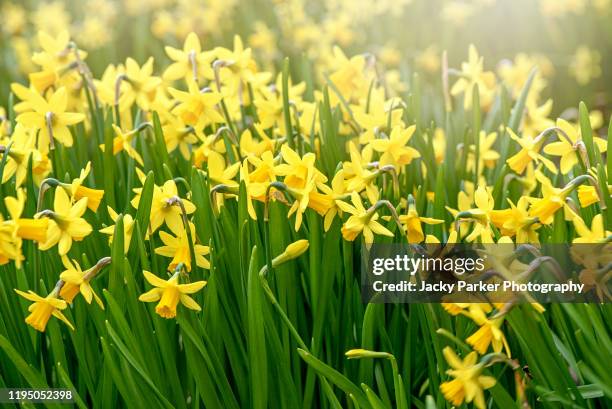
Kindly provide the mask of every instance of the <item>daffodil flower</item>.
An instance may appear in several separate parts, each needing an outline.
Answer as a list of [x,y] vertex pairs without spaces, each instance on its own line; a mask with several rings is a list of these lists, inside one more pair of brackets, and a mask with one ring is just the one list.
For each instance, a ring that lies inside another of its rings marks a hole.
[[32,162],[32,173],[36,184],[39,185],[44,178],[51,172],[51,163],[45,151],[39,150],[36,146],[36,132],[25,128],[22,124],[17,124],[11,138],[12,143],[8,155],[1,180],[4,185],[11,177],[15,176],[15,181],[16,187],[22,186],[27,176],[30,157]]
[[[486,167],[490,169],[494,167],[497,161],[500,157],[499,153],[492,148],[497,138],[497,133],[493,132],[488,134],[481,130],[479,137],[478,152],[478,171],[480,176]],[[468,172],[474,172],[476,163],[475,152],[476,148],[474,145],[470,145],[470,149],[468,153],[466,168]]]
[[252,50],[249,48],[245,48],[239,35],[235,35],[233,41],[233,50],[222,47],[216,47],[214,50],[217,60],[213,63],[213,67],[217,67],[218,72],[216,82],[220,85],[221,83],[229,87],[230,92],[236,93],[242,88],[244,88],[244,82],[253,79],[257,72],[255,60],[252,57]]
[[[585,208],[599,201],[599,199],[596,188],[591,185],[582,185],[578,187],[578,197],[581,207]],[[608,194],[612,194],[612,185],[608,185]]]
[[141,66],[133,59],[128,57],[126,61],[124,74],[121,74],[121,83],[119,87],[119,93],[116,97],[118,103],[122,98],[126,107],[131,107],[135,102],[141,110],[148,111],[155,98],[158,88],[161,84],[161,78],[152,75],[154,60],[152,56]]
[[366,75],[366,59],[365,55],[358,55],[348,58],[337,45],[333,48],[333,56],[335,60],[334,64],[336,68],[329,76],[329,80],[334,86],[340,95],[339,96],[334,93],[330,93],[330,104],[337,105],[341,98],[350,103],[368,83],[368,75]]
[[423,232],[421,223],[431,224],[429,225],[444,223],[444,220],[419,216],[419,215],[416,209],[414,198],[410,194],[408,201],[408,210],[407,214],[399,216],[399,220],[405,228],[409,243],[420,243],[426,238]]
[[472,242],[479,238],[482,243],[493,243],[493,232],[491,228],[492,219],[496,213],[493,213],[494,201],[489,188],[481,185],[480,184],[474,194],[474,201],[476,208],[466,210],[457,214],[456,218],[466,217],[474,221],[474,225],[471,233],[466,237],[466,241]]
[[572,221],[579,236],[572,241],[574,243],[601,243],[611,239],[612,231],[607,231],[604,227],[603,218],[603,214],[598,214],[593,217],[591,224],[591,228],[588,227],[582,218],[578,217],[574,217]]
[[[549,118],[552,110],[553,103],[552,99],[549,99],[541,105],[538,106],[533,100],[528,99],[522,124],[522,131],[524,135],[535,137],[545,130],[554,126],[555,124],[553,120]],[[533,94],[531,91],[529,95]]]
[[421,156],[417,150],[407,145],[416,128],[415,124],[405,129],[399,126],[392,129],[391,133],[387,139],[373,139],[370,143],[375,151],[382,153],[379,162],[380,167],[391,165],[400,173],[403,166],[410,164],[416,158]]
[[[398,128],[404,131],[404,123],[402,119],[404,103],[398,98],[385,99],[384,91],[381,87],[380,89],[373,89],[370,95],[370,101],[369,105],[364,104],[354,105],[351,108],[353,111],[355,119],[359,125],[364,131],[359,138],[359,143],[366,144],[372,142],[381,132],[392,133],[393,129]],[[402,132],[402,138],[407,137],[409,139],[413,131],[407,134]]]
[[205,281],[200,281],[188,284],[179,284],[179,272],[175,273],[168,281],[164,280],[145,270],[143,273],[146,279],[154,288],[140,296],[139,300],[143,302],[159,302],[155,309],[156,313],[162,317],[168,319],[176,317],[177,311],[177,307],[179,302],[187,308],[197,311],[201,311],[201,307],[188,295],[199,291],[208,283]]
[[554,214],[560,209],[565,207],[565,200],[567,197],[576,186],[571,182],[564,188],[557,188],[553,186],[551,181],[539,171],[536,171],[536,179],[540,182],[542,198],[530,198],[528,199],[531,205],[529,212],[530,216],[538,218],[542,224],[548,224],[552,223]]
[[504,348],[508,357],[510,357],[510,349],[504,333],[500,328],[504,321],[504,317],[489,318],[482,309],[472,309],[466,315],[474,321],[480,328],[473,334],[466,339],[467,343],[471,345],[478,353],[485,354],[491,344],[494,352],[499,353]]
[[10,219],[4,221],[0,213],[0,265],[8,263],[9,260],[14,260],[17,267],[21,268],[21,263],[24,258],[21,251],[22,243],[22,239],[32,240],[41,242],[46,240],[47,231],[49,223],[47,219],[39,219],[21,218],[26,200],[24,190],[18,189],[16,197],[6,197],[4,201],[10,217]]
[[[178,226],[169,225],[170,229],[174,236],[164,231],[160,231],[160,238],[165,245],[155,249],[155,253],[167,257],[173,257],[168,269],[173,271],[179,264],[183,263],[187,271],[191,271],[191,263],[192,263],[188,238],[187,233],[184,228],[177,229]],[[208,246],[201,245],[193,242],[196,264],[199,267],[208,269],[211,266],[204,256],[208,255],[210,251]],[[189,227],[191,231],[191,236],[194,241],[196,236],[195,231],[195,226],[189,221]]]
[[556,174],[557,173],[557,169],[553,162],[543,156],[539,153],[545,141],[544,135],[540,134],[539,137],[532,137],[528,135],[524,135],[523,138],[519,138],[510,128],[506,128],[507,131],[511,138],[519,144],[521,148],[521,150],[506,161],[509,167],[518,174],[522,174],[530,163],[533,161],[537,163],[541,162],[552,172]]
[[510,236],[516,236],[516,242],[521,244],[530,243],[539,243],[537,231],[541,226],[538,219],[529,215],[528,207],[530,202],[526,196],[522,196],[519,200],[516,205],[509,199],[510,208],[501,210],[494,210],[492,213],[492,220],[494,224],[502,230],[502,234]]
[[[156,185],[154,187],[151,211],[150,216],[150,228],[151,232],[155,232],[161,225],[165,223],[169,226],[173,226],[176,228],[182,224],[182,213],[180,207],[173,204],[172,200],[178,197],[178,191],[174,180],[168,180],[161,187]],[[132,199],[131,203],[134,208],[138,208],[140,201],[140,196],[142,192],[142,188],[135,188],[136,196]],[[189,201],[185,199],[181,199],[184,207],[187,214],[192,214],[195,210],[195,206]]]
[[341,231],[345,240],[350,241],[354,241],[359,234],[363,234],[365,243],[368,247],[374,242],[374,233],[390,237],[395,236],[389,230],[378,222],[379,215],[376,212],[375,208],[365,209],[362,200],[358,193],[352,191],[351,196],[352,205],[342,201],[337,201],[338,207],[351,215],[344,224]]
[[440,385],[440,389],[446,399],[451,402],[456,406],[461,405],[464,401],[469,403],[474,402],[475,407],[479,409],[485,409],[486,405],[483,391],[492,387],[497,383],[494,377],[482,375],[484,365],[477,363],[479,355],[475,352],[470,352],[462,361],[451,348],[447,346],[442,351],[446,360],[451,367],[446,373],[455,379],[444,382]]
[[213,72],[211,64],[215,54],[211,51],[207,51],[203,52],[201,46],[197,33],[191,32],[186,37],[182,50],[173,47],[167,46],[165,48],[166,53],[173,62],[166,69],[163,75],[164,79],[171,81],[183,79],[187,82],[191,81],[198,82],[201,78],[213,79]]
[[70,328],[74,331],[74,327],[62,313],[61,310],[66,309],[67,305],[65,301],[58,298],[56,290],[44,298],[31,291],[25,292],[15,289],[15,292],[24,298],[34,303],[29,306],[28,311],[31,313],[26,317],[25,322],[39,332],[44,332],[51,315],[61,320]]
[[477,86],[479,91],[481,106],[487,106],[491,101],[495,85],[495,74],[490,71],[484,71],[484,62],[483,57],[479,56],[476,47],[470,44],[469,49],[468,61],[463,63],[459,78],[449,92],[453,95],[458,95],[463,93],[463,98],[464,108],[467,110],[472,108],[474,87]]
[[[550,155],[561,157],[560,162],[560,170],[563,175],[568,174],[571,170],[579,161],[578,155],[579,143],[582,143],[581,136],[579,130],[568,122],[561,118],[557,119],[556,126],[565,134],[558,141],[547,144],[544,148],[544,152]],[[607,148],[607,141],[597,136],[593,136],[593,141],[597,146],[600,152],[606,152]]]
[[89,305],[93,298],[100,307],[104,310],[104,305],[91,286],[90,282],[103,267],[111,262],[109,257],[100,260],[96,265],[85,271],[82,270],[79,264],[76,260],[70,260],[67,256],[62,256],[62,263],[66,269],[60,275],[60,279],[63,283],[60,290],[59,294],[68,304],[72,303],[77,294],[81,293],[83,297]]
[[377,202],[379,195],[378,189],[375,184],[378,174],[376,170],[372,170],[370,165],[373,152],[372,148],[369,144],[360,152],[355,144],[351,144],[349,148],[350,158],[350,162],[344,162],[343,167],[346,183],[346,190],[351,191],[361,192],[365,189],[368,200],[372,203]]
[[[135,129],[131,131],[125,132],[117,125],[113,124],[112,127],[116,136],[113,139],[113,156],[123,151],[130,157],[136,161],[140,166],[144,166],[143,160],[140,154],[132,145],[133,141],[138,134],[139,130]],[[100,145],[100,149],[104,151],[106,145]]]
[[200,139],[197,134],[198,132],[195,128],[187,125],[178,118],[176,120],[172,120],[162,126],[162,129],[167,149],[169,153],[174,152],[177,148],[185,160],[189,160],[191,155],[191,147],[197,143]]
[[91,169],[91,162],[88,162],[84,169],[82,169],[78,178],[75,178],[71,184],[60,184],[69,191],[74,200],[78,201],[83,198],[88,198],[87,207],[94,212],[96,212],[104,195],[104,190],[93,189],[83,186],[83,183],[89,174]]
[[18,189],[16,197],[6,197],[4,200],[7,209],[11,219],[4,222],[4,225],[10,225],[14,227],[14,235],[23,239],[32,240],[40,242],[45,240],[47,235],[48,221],[47,219],[37,219],[23,218],[21,217],[24,209],[26,200],[25,193],[22,189]]
[[16,118],[17,122],[26,127],[38,130],[41,139],[39,144],[43,146],[48,146],[52,143],[52,139],[58,141],[67,147],[71,147],[73,143],[73,137],[68,127],[83,121],[86,117],[80,113],[66,112],[68,102],[66,89],[61,87],[46,99],[34,91],[29,92],[27,96],[27,102],[32,111],[20,113]]
[[216,108],[216,106],[221,100],[221,95],[215,92],[209,91],[203,93],[193,81],[188,84],[188,92],[181,91],[170,87],[168,91],[178,102],[177,106],[171,111],[176,115],[180,117],[183,122],[196,128],[201,128],[210,124],[223,122],[223,118]]
[[46,250],[58,244],[58,249],[60,256],[66,255],[72,246],[73,241],[81,241],[93,231],[91,225],[81,217],[86,212],[88,199],[86,197],[79,200],[73,205],[64,189],[55,189],[54,205],[53,210],[48,210],[38,213],[38,217],[45,216],[49,218],[49,223],[46,240],[38,246],[42,250]]

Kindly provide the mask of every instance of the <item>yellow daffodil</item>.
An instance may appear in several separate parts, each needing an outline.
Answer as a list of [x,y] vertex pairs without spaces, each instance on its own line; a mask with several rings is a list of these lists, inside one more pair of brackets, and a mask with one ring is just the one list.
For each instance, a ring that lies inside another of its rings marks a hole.
[[191,147],[197,143],[200,139],[197,134],[198,132],[194,127],[185,125],[179,118],[178,120],[169,122],[162,127],[166,148],[170,154],[178,148],[181,154],[185,160],[189,160],[191,156]]
[[[472,206],[474,199],[474,184],[471,182],[463,182],[465,183],[464,187],[465,191],[463,190],[458,193],[457,197],[458,209],[453,209],[446,205],[446,209],[455,219],[457,216],[460,212],[468,211]],[[459,238],[465,237],[468,233],[469,229],[469,223],[461,223],[459,226]],[[451,227],[451,231],[455,231],[456,224],[452,222]]]
[[26,200],[24,190],[18,189],[16,197],[5,197],[4,201],[10,217],[8,220],[4,220],[0,214],[0,265],[8,263],[9,260],[14,260],[16,267],[20,269],[21,263],[24,258],[21,251],[22,245],[22,239],[37,241],[39,243],[46,240],[49,220],[45,219],[39,219],[21,218]]
[[366,66],[366,59],[364,55],[357,55],[348,59],[339,47],[334,47],[333,51],[336,67],[335,71],[330,74],[329,79],[334,85],[340,95],[338,96],[334,93],[330,92],[330,102],[334,105],[340,101],[340,97],[347,101],[349,102],[353,100],[355,96],[359,93],[360,89],[367,85],[367,77],[365,72]]
[[[556,121],[556,126],[561,129],[564,134],[558,141],[547,144],[544,148],[544,152],[550,155],[561,157],[560,162],[560,170],[562,174],[568,174],[571,170],[579,161],[578,153],[579,143],[582,143],[581,136],[579,130],[568,122],[561,118]],[[607,141],[597,136],[593,136],[593,141],[597,146],[600,152],[604,153],[607,149]]]
[[350,158],[350,162],[343,162],[343,169],[346,182],[346,190],[360,192],[365,190],[368,200],[372,203],[377,201],[379,196],[378,187],[374,184],[379,173],[375,170],[372,171],[371,162],[373,151],[370,145],[366,146],[360,153],[356,145],[350,144],[349,148]]
[[[360,136],[360,143],[365,144],[370,142],[377,138],[379,133],[383,132],[387,133],[391,133],[394,128],[399,127],[403,130],[404,124],[402,117],[404,104],[400,99],[396,98],[385,100],[384,88],[376,88],[371,91],[369,100],[361,100],[360,104],[352,106],[353,113],[356,121],[364,131]],[[409,140],[414,131],[410,132],[405,131],[402,135],[407,134]]]
[[431,224],[437,224],[444,223],[444,220],[418,216],[414,199],[411,194],[408,199],[408,210],[407,214],[399,216],[399,219],[406,231],[409,243],[421,243],[425,238],[422,228],[421,223]]
[[201,128],[210,124],[223,122],[223,118],[215,106],[221,101],[221,95],[213,91],[202,91],[198,88],[197,84],[193,82],[189,82],[187,92],[172,88],[168,88],[168,92],[179,102],[172,111],[175,114],[180,117],[183,122],[196,128]]
[[[191,259],[189,242],[187,233],[184,228],[176,229],[177,226],[169,225],[170,229],[174,236],[164,231],[160,231],[160,238],[165,245],[155,249],[155,253],[167,257],[173,258],[167,270],[173,270],[181,263],[185,265],[187,271],[191,271]],[[208,255],[210,251],[209,247],[195,243],[196,238],[195,227],[190,221],[189,226],[193,242],[196,264],[199,267],[208,269],[211,266],[204,256]]]
[[485,409],[486,405],[483,391],[494,386],[496,382],[495,378],[483,375],[482,374],[484,368],[482,364],[477,363],[478,357],[477,352],[470,352],[462,361],[451,348],[447,346],[442,351],[445,358],[452,369],[447,370],[447,374],[454,378],[453,380],[444,382],[440,385],[440,389],[446,399],[457,406],[461,405],[464,401],[469,403],[474,402],[475,407],[479,409]]
[[462,216],[462,213],[467,217],[474,221],[474,225],[471,233],[466,237],[466,241],[472,242],[479,238],[482,243],[493,243],[493,233],[491,226],[495,217],[496,213],[493,212],[494,204],[494,200],[491,194],[491,190],[487,187],[479,185],[474,194],[474,201],[476,208],[469,209],[465,211],[458,214],[458,216]]
[[215,184],[222,184],[231,187],[235,187],[239,185],[234,179],[240,169],[240,163],[238,162],[227,166],[223,156],[215,151],[210,151],[208,158],[208,177]]
[[285,164],[281,164],[276,167],[276,171],[278,175],[285,176],[284,182],[288,187],[298,189],[304,188],[309,181],[311,181],[311,175],[314,179],[315,183],[325,183],[328,179],[314,166],[316,157],[311,153],[306,153],[302,158],[286,144],[281,147],[282,158]]
[[39,217],[44,216],[49,218],[49,223],[46,240],[38,246],[42,250],[46,250],[58,244],[58,251],[61,256],[66,255],[72,246],[73,241],[81,241],[93,231],[91,225],[81,217],[86,212],[88,199],[86,197],[79,200],[74,204],[71,204],[70,200],[65,190],[60,188],[55,191],[54,203],[53,210],[46,210],[38,214]]
[[154,288],[140,296],[139,300],[143,302],[159,302],[155,309],[156,313],[162,317],[168,319],[176,317],[177,307],[179,302],[188,308],[197,311],[201,311],[201,307],[188,295],[199,291],[208,283],[205,281],[199,281],[188,284],[179,284],[179,272],[175,273],[170,279],[166,281],[145,270],[143,273],[146,279]]
[[203,52],[201,46],[200,42],[196,33],[190,32],[185,40],[182,50],[168,46],[165,47],[166,54],[174,62],[166,68],[163,77],[167,80],[172,81],[184,78],[186,82],[192,81],[197,83],[202,79],[213,79],[213,71],[211,65],[214,55],[212,51]]
[[510,349],[504,333],[500,328],[504,321],[504,317],[489,318],[482,309],[472,309],[467,315],[480,327],[476,332],[466,339],[467,343],[471,345],[478,353],[485,354],[491,344],[494,352],[498,353],[505,349],[506,355],[510,358]]
[[[265,151],[273,152],[275,143],[275,140],[270,139],[265,133],[259,124],[255,124],[253,129],[257,131],[252,133],[251,129],[246,129],[240,137],[240,151],[243,157],[253,156],[258,157],[264,154]],[[255,135],[259,136],[261,139],[255,137]]]
[[141,110],[148,111],[155,98],[156,94],[161,83],[161,79],[153,75],[153,66],[154,60],[152,56],[141,66],[133,59],[128,57],[125,64],[125,72],[122,76],[122,80],[119,88],[120,92],[116,98],[124,98],[126,107],[131,107],[135,102]]
[[[130,157],[136,161],[140,166],[144,166],[143,160],[139,152],[132,146],[133,140],[137,137],[139,130],[135,129],[131,131],[125,132],[117,125],[113,124],[112,127],[116,136],[113,139],[113,156],[123,151]],[[104,152],[105,145],[100,145],[100,147]]]
[[232,50],[221,47],[215,47],[214,52],[218,61],[221,62],[220,67],[220,72],[221,82],[230,86],[231,90],[238,90],[244,80],[248,80],[254,75],[257,70],[256,64],[252,57],[252,50],[249,48],[245,48],[239,35],[235,35]]
[[6,164],[2,176],[2,183],[6,183],[11,177],[15,176],[15,181],[16,187],[22,186],[26,178],[28,170],[28,165],[31,157],[32,163],[32,172],[35,183],[39,184],[51,171],[51,162],[46,153],[40,150],[36,146],[36,132],[27,129],[18,123],[11,137],[12,144],[9,151]]
[[72,303],[77,294],[81,293],[83,297],[89,305],[93,298],[100,307],[104,310],[104,305],[91,286],[90,282],[103,267],[111,262],[109,257],[103,259],[91,268],[85,271],[82,270],[79,264],[76,260],[70,260],[67,256],[62,256],[62,263],[66,269],[60,275],[60,280],[64,282],[59,293],[60,297],[70,304]]
[[484,71],[484,62],[483,57],[479,56],[475,45],[469,45],[469,52],[468,61],[463,63],[459,78],[452,87],[450,91],[452,95],[458,95],[463,93],[463,101],[465,109],[471,109],[473,100],[473,91],[475,86],[479,88],[480,101],[482,106],[488,106],[491,102],[495,85],[495,76],[493,72],[489,71]]
[[533,78],[528,96],[528,102],[535,102],[535,97],[539,95],[542,89],[546,88],[547,82],[539,66],[546,62],[536,56],[531,56],[524,53],[519,53],[515,56],[514,61],[506,60],[499,64],[498,69],[499,75],[510,88],[513,98],[517,99],[525,85],[534,67],[538,67],[538,70]]
[[529,201],[526,196],[522,196],[518,201],[516,205],[509,199],[510,208],[502,210],[496,210],[492,211],[494,224],[501,229],[502,234],[516,237],[516,243],[539,243],[537,230],[542,226],[538,223],[538,219],[530,216],[528,211]]
[[536,170],[536,179],[540,182],[542,198],[529,198],[531,205],[529,212],[530,216],[537,217],[542,224],[548,224],[552,223],[554,214],[560,209],[565,206],[565,199],[575,187],[572,183],[561,189],[554,187],[549,179],[540,172]]
[[518,174],[522,174],[530,163],[533,161],[537,163],[542,162],[552,173],[557,173],[557,168],[551,161],[543,156],[539,153],[545,141],[545,137],[541,135],[535,138],[525,134],[521,139],[509,128],[506,129],[510,137],[519,144],[521,148],[519,152],[507,159],[507,163],[510,168]]
[[40,140],[39,145],[44,146],[50,146],[51,138],[58,141],[68,148],[73,145],[73,137],[68,127],[83,121],[86,117],[80,113],[66,112],[68,101],[67,92],[65,88],[61,87],[46,99],[34,91],[29,92],[27,96],[27,101],[31,111],[21,113],[17,116],[16,121],[26,127],[31,128],[39,131]]
[[23,218],[21,217],[25,206],[26,199],[24,191],[20,189],[17,192],[17,197],[5,197],[4,201],[10,217],[10,220],[4,222],[3,225],[10,225],[15,228],[14,235],[23,239],[32,240],[40,242],[45,240],[47,235],[48,221],[47,219],[37,219]]
[[436,45],[431,45],[426,48],[418,53],[415,60],[417,66],[418,66],[425,71],[431,73],[436,73],[439,71],[441,63],[441,53]]
[[64,300],[58,299],[56,290],[44,298],[31,291],[25,292],[15,289],[15,292],[24,298],[34,303],[29,306],[28,311],[31,313],[26,317],[25,322],[39,332],[44,332],[51,315],[61,320],[73,330],[74,328],[67,318],[60,311],[66,309],[67,305]]
[[579,236],[573,240],[573,243],[601,243],[611,239],[612,231],[607,231],[604,227],[603,218],[603,214],[598,214],[592,218],[590,230],[582,218],[576,216],[572,221]]
[[420,153],[415,149],[407,145],[417,126],[413,125],[405,129],[398,126],[394,127],[387,139],[375,139],[370,143],[375,151],[382,153],[379,162],[380,167],[388,165],[394,166],[398,173],[401,171],[402,167],[411,163],[416,158],[420,158]]
[[351,196],[351,201],[352,205],[342,201],[337,201],[338,207],[351,215],[342,228],[342,234],[345,240],[350,241],[354,241],[359,234],[363,234],[366,245],[369,246],[374,242],[374,233],[390,237],[394,235],[385,227],[378,222],[379,216],[374,207],[366,210],[358,193],[352,191]]
[[332,199],[330,202],[324,218],[324,230],[328,231],[336,215],[342,215],[342,211],[338,205],[338,201],[348,198],[349,194],[345,188],[344,172],[341,168],[334,176],[331,182],[331,187],[324,185],[319,186],[323,193],[327,195]]
[[[182,212],[180,206],[174,205],[173,200],[178,197],[178,192],[176,184],[172,179],[164,183],[161,187],[156,185],[154,187],[150,218],[150,231],[154,232],[164,223],[178,229],[182,222]],[[195,207],[189,200],[181,199],[184,207],[187,214],[191,214],[195,211]],[[135,189],[136,195],[132,200],[131,203],[134,208],[138,208],[142,188]]]
[[82,185],[90,172],[91,168],[91,162],[88,162],[84,169],[82,169],[78,178],[75,178],[71,184],[62,184],[63,187],[67,189],[75,201],[77,201],[83,198],[88,198],[87,205],[93,212],[96,212],[104,195],[104,190],[88,188]]
[[[593,204],[598,202],[599,198],[596,190],[594,186],[590,185],[582,185],[578,187],[578,196],[581,207],[587,207]],[[608,185],[608,194],[612,194],[612,185]]]

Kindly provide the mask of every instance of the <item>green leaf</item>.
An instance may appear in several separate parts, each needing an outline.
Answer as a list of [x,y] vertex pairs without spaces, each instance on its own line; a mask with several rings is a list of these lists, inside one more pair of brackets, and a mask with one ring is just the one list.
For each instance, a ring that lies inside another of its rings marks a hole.
[[368,398],[364,394],[358,387],[347,378],[335,369],[324,363],[303,349],[298,348],[297,350],[301,358],[318,373],[327,379],[348,394],[352,394],[362,408],[371,408]]

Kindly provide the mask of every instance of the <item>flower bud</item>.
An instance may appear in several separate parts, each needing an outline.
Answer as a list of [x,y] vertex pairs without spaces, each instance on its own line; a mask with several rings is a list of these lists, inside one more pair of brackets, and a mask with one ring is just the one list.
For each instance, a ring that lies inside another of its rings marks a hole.
[[294,259],[298,257],[308,250],[309,244],[308,240],[302,239],[288,245],[284,252],[275,258],[274,257],[272,264],[274,268],[290,260]]

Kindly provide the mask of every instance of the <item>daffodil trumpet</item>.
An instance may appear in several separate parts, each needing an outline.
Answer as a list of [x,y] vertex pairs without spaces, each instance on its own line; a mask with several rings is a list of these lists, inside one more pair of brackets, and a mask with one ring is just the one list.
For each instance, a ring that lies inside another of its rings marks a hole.
[[599,199],[599,204],[602,211],[607,209],[606,201],[599,184],[597,180],[593,176],[589,174],[585,174],[578,176],[572,180],[567,184],[563,190],[566,191],[566,188],[570,192],[577,188],[581,184],[588,180],[595,189],[596,192]]
[[197,311],[201,311],[201,307],[197,303],[190,295],[199,291],[206,286],[207,281],[201,281],[185,284],[179,284],[179,276],[188,274],[183,263],[179,263],[175,269],[174,273],[170,279],[164,280],[148,271],[143,271],[145,278],[154,288],[140,296],[139,300],[143,302],[159,302],[154,311],[162,317],[168,319],[175,318],[177,313],[177,307],[179,303],[192,310]]

